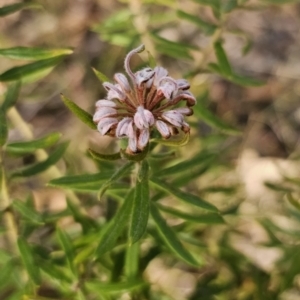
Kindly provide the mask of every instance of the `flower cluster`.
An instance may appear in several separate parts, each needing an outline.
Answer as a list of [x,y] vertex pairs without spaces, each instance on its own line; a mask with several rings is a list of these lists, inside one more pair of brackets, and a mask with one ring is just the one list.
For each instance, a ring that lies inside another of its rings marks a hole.
[[[98,131],[103,135],[107,135],[119,138],[128,137],[128,146],[127,151],[130,153],[142,152],[149,142],[150,134],[151,129],[155,127],[165,140],[179,133],[179,129],[186,133],[190,130],[189,125],[184,121],[184,116],[189,116],[193,114],[191,107],[196,103],[195,97],[188,91],[190,87],[189,83],[183,79],[176,80],[168,76],[167,70],[161,67],[156,67],[153,69],[147,67],[135,73],[133,73],[130,67],[130,60],[133,55],[144,50],[144,44],[128,53],[125,59],[124,66],[126,72],[131,80],[131,85],[126,75],[117,72],[114,76],[115,84],[104,82],[103,85],[107,92],[107,98],[96,101],[96,111],[93,117],[93,121],[97,124]],[[184,101],[184,106],[180,105]]]

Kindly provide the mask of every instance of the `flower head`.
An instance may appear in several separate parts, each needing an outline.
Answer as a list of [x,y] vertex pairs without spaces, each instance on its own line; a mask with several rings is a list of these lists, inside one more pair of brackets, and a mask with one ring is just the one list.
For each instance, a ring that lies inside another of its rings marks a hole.
[[167,139],[176,134],[181,130],[187,134],[189,131],[189,125],[185,122],[184,118],[193,114],[192,106],[196,103],[195,97],[188,91],[190,87],[189,83],[184,79],[174,79],[168,75],[167,70],[161,67],[155,67],[154,69],[147,67],[137,72],[133,73],[130,67],[130,60],[133,55],[144,50],[144,46],[142,45],[128,53],[125,59],[124,66],[126,72],[130,80],[122,73],[116,73],[114,76],[115,83],[104,82],[103,85],[107,92],[107,98],[96,101],[96,109],[93,119],[97,126],[99,132],[103,135],[107,135],[119,138],[125,137],[129,139],[127,151],[130,153],[142,152],[149,142],[151,130],[156,128],[163,138]]

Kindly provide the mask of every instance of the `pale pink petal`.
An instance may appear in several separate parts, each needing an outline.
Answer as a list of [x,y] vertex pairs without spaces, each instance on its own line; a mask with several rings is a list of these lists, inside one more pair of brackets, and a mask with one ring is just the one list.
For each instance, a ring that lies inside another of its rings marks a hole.
[[168,75],[168,71],[162,67],[156,67],[154,68],[155,74],[153,82],[153,85],[157,87],[158,87],[159,83],[162,78],[167,76]]
[[144,109],[144,107],[143,106],[139,106],[137,109],[137,111],[134,116],[134,122],[136,126],[140,129],[148,128],[154,124],[154,117],[152,113],[148,110]]
[[177,84],[175,80],[169,77],[165,77],[160,80],[158,89],[156,90],[161,93],[165,96],[166,99],[172,99],[174,95],[178,92],[178,89]]
[[95,105],[97,107],[95,108],[106,107],[116,107],[116,103],[110,100],[102,99],[100,100],[98,100]]
[[125,116],[118,124],[116,130],[116,137],[121,137],[128,136],[128,127],[131,122],[132,124],[132,118],[126,117]]
[[189,89],[190,87],[190,85],[188,81],[184,79],[180,79],[176,80],[176,81],[178,88],[178,89],[185,90]]
[[155,123],[157,129],[164,138],[169,138],[171,134],[169,127],[166,123],[160,120],[157,120]]
[[110,130],[112,126],[118,123],[118,119],[116,118],[104,118],[100,120],[97,127],[98,131],[103,135],[104,135]]
[[104,87],[108,92],[107,96],[108,100],[118,99],[121,101],[125,100],[126,99],[126,95],[125,94],[122,90],[120,85],[119,84],[115,84],[115,85],[108,82],[104,82],[103,85]]
[[139,86],[143,83],[145,83],[152,78],[155,74],[155,72],[150,68],[145,68],[135,73],[135,81],[138,86]]
[[165,112],[162,114],[162,118],[169,122],[171,124],[177,127],[181,127],[184,120],[183,117],[183,115],[178,112],[174,110],[170,110],[170,111]]
[[193,114],[193,110],[191,108],[187,107],[179,107],[181,108],[176,108],[172,110],[176,111],[181,114],[187,116],[191,116]]
[[128,125],[127,134],[128,137],[132,139],[135,138],[136,138],[136,131],[133,125],[133,121],[131,120]]
[[124,74],[120,73],[116,73],[114,76],[114,78],[116,81],[121,87],[123,91],[128,92],[131,90],[131,87],[126,76]]
[[142,130],[141,130],[138,140],[138,148],[141,150],[143,150],[146,146],[148,144],[150,135],[149,133],[149,129],[144,129]]
[[183,99],[187,100],[187,105],[190,106],[194,106],[196,103],[196,99],[192,93],[188,91],[184,91],[177,96],[179,96]]
[[103,118],[107,117],[111,117],[117,114],[117,110],[113,108],[109,107],[103,107],[99,109],[94,113],[93,120],[96,124],[97,123]]

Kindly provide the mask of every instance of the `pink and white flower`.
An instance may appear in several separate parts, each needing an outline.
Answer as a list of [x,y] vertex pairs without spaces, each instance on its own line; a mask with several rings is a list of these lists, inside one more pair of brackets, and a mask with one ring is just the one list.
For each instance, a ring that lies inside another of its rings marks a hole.
[[152,129],[156,128],[163,138],[167,139],[176,134],[181,130],[187,134],[190,129],[184,118],[193,114],[192,106],[196,104],[196,99],[189,90],[190,86],[188,82],[184,79],[174,79],[168,75],[168,71],[160,66],[153,69],[147,67],[137,72],[133,73],[130,67],[130,60],[133,55],[144,50],[144,46],[142,45],[128,53],[125,59],[124,66],[126,72],[130,80],[122,73],[116,73],[114,76],[115,83],[104,82],[103,85],[107,92],[107,98],[96,101],[96,110],[92,120],[97,124],[98,131],[103,135],[108,135],[119,138],[128,138],[128,146],[127,151],[130,153],[136,153],[142,151],[148,145]]

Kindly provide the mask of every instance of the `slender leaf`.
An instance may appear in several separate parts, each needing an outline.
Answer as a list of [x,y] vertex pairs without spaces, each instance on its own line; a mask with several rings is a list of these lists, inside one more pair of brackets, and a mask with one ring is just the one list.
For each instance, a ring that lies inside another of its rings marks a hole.
[[60,144],[57,148],[46,160],[24,168],[14,172],[10,175],[13,177],[23,177],[32,176],[42,172],[46,170],[57,162],[63,155],[67,148],[68,144],[68,141],[64,143]]
[[41,214],[37,212],[32,208],[27,205],[23,201],[15,199],[12,203],[14,209],[19,212],[22,216],[24,218],[28,221],[31,222],[38,224],[44,224],[43,218],[42,218]]
[[68,109],[80,119],[80,120],[91,128],[93,129],[97,129],[97,127],[93,121],[93,119],[92,115],[91,115],[82,109],[73,102],[67,98],[63,95],[61,95],[62,100]]
[[92,68],[92,69],[97,77],[101,82],[109,82],[109,81],[108,77],[101,72],[94,68]]
[[95,253],[97,258],[101,257],[102,255],[113,248],[118,238],[126,226],[128,222],[130,217],[133,200],[134,194],[134,189],[132,189],[127,195],[124,202],[122,206],[110,222],[105,226],[101,232],[99,237],[100,241]]
[[204,21],[197,16],[187,13],[181,10],[178,10],[177,12],[177,16],[180,18],[191,22],[198,26],[199,28],[203,30],[204,33],[208,35],[212,35],[215,31],[217,28],[217,26],[215,25]]
[[173,138],[165,140],[166,139],[159,139],[155,138],[150,141],[152,142],[164,145],[171,147],[178,147],[185,146],[188,142],[191,134],[187,133],[182,136],[184,137],[180,136],[179,135],[179,139],[177,138],[173,139]]
[[21,86],[21,82],[19,81],[15,82],[8,86],[8,89],[3,103],[1,109],[2,107],[3,111],[6,111],[11,107],[15,105],[18,99],[19,94]]
[[92,291],[97,292],[97,291],[105,294],[117,294],[119,293],[132,291],[141,288],[145,286],[145,282],[140,280],[131,281],[127,282],[111,283],[102,283],[97,280],[93,280],[95,281],[87,281],[85,284],[88,290]]
[[288,193],[287,195],[287,199],[292,206],[297,210],[300,211],[300,202],[295,199],[294,198],[291,193]]
[[149,166],[146,160],[141,163],[140,170],[141,168],[140,175],[141,179],[137,178],[132,209],[132,213],[130,222],[129,235],[130,243],[132,244],[137,242],[143,235],[146,229],[148,221],[149,213],[149,185],[148,178]]
[[37,264],[34,260],[34,256],[33,251],[26,241],[26,240],[21,237],[18,240],[18,246],[23,263],[30,277],[36,285],[40,285],[41,281],[40,271]]
[[119,152],[112,154],[102,154],[95,151],[91,149],[88,150],[91,155],[93,159],[103,161],[112,161],[117,160],[121,158],[121,156],[120,152]]
[[211,204],[200,198],[195,195],[184,192],[180,190],[175,187],[168,184],[160,180],[161,179],[150,177],[150,182],[154,184],[155,187],[168,193],[174,196],[178,199],[188,203],[213,212],[218,212],[217,208]]
[[196,106],[194,108],[195,115],[214,128],[218,129],[219,130],[224,133],[234,135],[241,134],[241,131],[226,123],[211,112],[201,103],[199,101]]
[[60,138],[63,135],[60,133],[52,133],[42,138],[36,140],[24,142],[19,142],[11,143],[6,146],[6,150],[11,153],[21,154],[33,152],[37,150],[38,149],[46,148],[52,146],[57,143]]
[[2,56],[14,59],[33,60],[40,60],[47,59],[59,56],[68,55],[72,54],[73,50],[69,48],[51,49],[44,48],[20,47],[16,47],[12,48],[0,49],[0,56]]
[[117,170],[102,186],[99,192],[99,196],[101,199],[101,197],[108,188],[115,182],[126,174],[132,168],[133,164],[133,162],[129,162],[131,161],[128,162]]
[[51,58],[43,60],[41,60],[21,66],[16,67],[12,68],[1,74],[0,75],[0,81],[8,81],[21,80],[21,79],[29,77],[46,70],[52,68],[60,62],[65,57],[63,56],[59,56],[57,57]]
[[35,3],[25,2],[19,2],[21,3],[17,3],[5,6],[0,7],[0,17],[4,17],[5,16],[13,13],[23,9],[30,8],[39,8],[42,6],[40,5]]
[[74,251],[72,243],[70,238],[63,230],[58,227],[57,227],[56,231],[58,239],[63,249],[66,256],[67,261],[69,266],[73,273],[74,274],[76,275],[76,272],[73,261],[74,261]]
[[0,109],[0,146],[3,146],[6,142],[8,135],[8,129],[6,116],[4,111],[2,110],[4,109]]
[[149,151],[149,143],[146,148],[141,152],[134,154],[130,154],[126,152],[126,149],[120,149],[120,151],[121,157],[126,159],[130,161],[137,162],[139,162],[145,159]]
[[209,213],[198,215],[193,215],[170,208],[157,203],[157,207],[161,210],[167,213],[172,215],[190,222],[205,224],[225,224],[224,220],[220,214],[214,213]]
[[129,245],[126,250],[125,265],[125,274],[126,278],[131,279],[132,279],[136,278],[138,273],[139,267],[139,251],[140,247],[139,243],[134,243],[136,244]]
[[223,74],[227,75],[231,75],[232,74],[232,70],[226,54],[220,41],[217,41],[214,45],[215,53],[217,57],[218,63],[219,66]]
[[166,244],[171,251],[180,258],[186,262],[190,264],[195,266],[199,266],[199,264],[195,259],[183,246],[179,240],[175,232],[167,225],[165,220],[163,219],[154,203],[151,203],[150,209],[151,215],[157,227],[160,236]]

